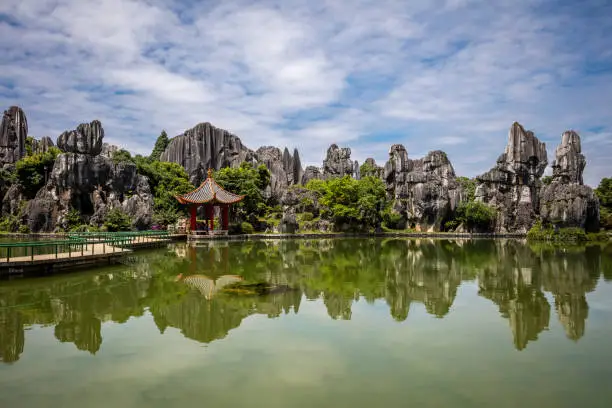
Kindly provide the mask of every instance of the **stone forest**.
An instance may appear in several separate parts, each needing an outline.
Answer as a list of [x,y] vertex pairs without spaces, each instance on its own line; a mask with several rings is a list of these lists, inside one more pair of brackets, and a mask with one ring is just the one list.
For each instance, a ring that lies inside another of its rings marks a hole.
[[208,169],[213,169],[220,186],[247,197],[232,210],[230,233],[270,232],[292,233],[309,232],[370,232],[401,231],[442,232],[492,232],[500,234],[530,234],[552,237],[566,230],[584,237],[610,226],[611,179],[604,179],[596,191],[584,184],[582,175],[586,165],[579,134],[571,130],[562,133],[552,164],[552,176],[543,176],[549,161],[544,143],[518,123],[510,125],[507,146],[488,172],[471,179],[457,176],[446,153],[437,149],[420,158],[409,158],[407,147],[400,144],[390,146],[388,162],[379,166],[371,157],[361,165],[351,159],[351,149],[331,144],[321,167],[302,167],[299,152],[266,145],[252,151],[236,136],[207,122],[201,123],[171,139],[162,131],[150,156],[133,155],[119,147],[104,143],[104,127],[98,119],[59,134],[55,143],[50,137],[29,137],[26,113],[15,105],[4,112],[0,132],[0,182],[1,230],[9,232],[51,232],[75,230],[108,230],[149,229],[152,225],[167,226],[186,216],[186,212],[173,197],[192,190],[206,179]]

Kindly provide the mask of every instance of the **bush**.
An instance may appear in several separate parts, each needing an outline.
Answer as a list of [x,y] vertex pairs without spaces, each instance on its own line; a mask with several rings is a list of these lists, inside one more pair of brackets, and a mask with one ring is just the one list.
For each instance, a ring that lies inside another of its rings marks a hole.
[[16,232],[20,226],[21,224],[19,218],[13,215],[9,215],[0,220],[0,231],[5,232]]
[[447,221],[444,225],[444,230],[447,231],[453,231],[459,226],[459,222],[456,220],[450,220],[452,221]]
[[248,222],[243,222],[240,224],[241,228],[241,232],[244,234],[252,234],[256,231],[254,231],[254,227]]
[[387,228],[395,230],[400,230],[406,228],[406,220],[402,214],[391,211],[391,208],[384,211],[382,216],[384,225]]
[[24,234],[29,234],[31,232],[29,226],[25,224],[21,224],[18,228],[18,232]]
[[83,219],[82,221],[81,215],[77,209],[71,208],[67,213],[65,217],[65,229],[68,231],[75,231],[75,229],[83,224]]
[[306,222],[311,221],[315,218],[314,217],[313,213],[309,212],[305,212],[301,214],[301,220]]
[[462,202],[458,207],[456,213],[456,221],[464,224],[470,232],[475,229],[481,231],[490,231],[496,216],[496,210],[493,208],[481,202],[472,201],[470,202]]
[[122,149],[121,149],[114,151],[112,154],[112,159],[115,164],[124,163],[135,163],[134,159],[132,157],[129,151]]
[[588,234],[581,228],[561,228],[555,231],[551,225],[543,226],[540,220],[530,229],[527,235],[527,239],[531,241],[569,242],[578,243],[590,241],[596,241],[607,240],[607,234],[598,233]]
[[112,208],[107,214],[104,222],[104,226],[109,232],[126,231],[132,230],[131,229],[132,222],[130,218],[122,209],[118,208]]
[[587,236],[587,240],[593,242],[607,242],[610,238],[610,237],[607,232],[603,231],[596,233],[588,233]]
[[17,177],[21,185],[23,186],[26,197],[33,198],[38,190],[43,187],[45,180],[45,172],[50,173],[53,168],[55,160],[61,152],[58,148],[51,147],[47,152],[39,154],[34,154],[23,158],[16,162],[15,166]]
[[475,199],[476,182],[474,179],[470,179],[466,177],[457,177],[457,180],[461,187],[464,192],[466,193],[468,202],[473,202]]

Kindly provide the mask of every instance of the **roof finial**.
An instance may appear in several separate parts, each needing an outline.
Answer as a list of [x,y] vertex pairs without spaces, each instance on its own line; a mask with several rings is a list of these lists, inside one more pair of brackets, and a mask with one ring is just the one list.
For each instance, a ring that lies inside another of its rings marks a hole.
[[207,173],[207,177],[210,178],[214,177],[213,176],[213,169],[211,168],[209,168]]

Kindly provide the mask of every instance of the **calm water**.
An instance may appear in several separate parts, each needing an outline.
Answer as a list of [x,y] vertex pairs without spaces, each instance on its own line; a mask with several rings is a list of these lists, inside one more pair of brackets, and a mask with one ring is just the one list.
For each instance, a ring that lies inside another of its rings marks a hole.
[[123,266],[51,278],[0,282],[0,407],[369,407],[611,407],[612,397],[612,247],[555,248],[533,247],[514,241],[448,241],[385,239],[336,240],[222,243],[194,248],[181,245],[135,255]]

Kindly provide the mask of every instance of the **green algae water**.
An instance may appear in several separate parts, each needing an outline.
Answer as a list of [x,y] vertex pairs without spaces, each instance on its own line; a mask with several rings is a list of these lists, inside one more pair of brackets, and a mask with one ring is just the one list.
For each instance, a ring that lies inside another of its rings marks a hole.
[[136,253],[119,266],[53,277],[0,282],[0,407],[356,407],[610,407],[612,399],[612,250],[610,246],[566,247],[531,246],[517,241],[481,240],[337,239],[215,243],[198,247],[176,244],[165,249]]

